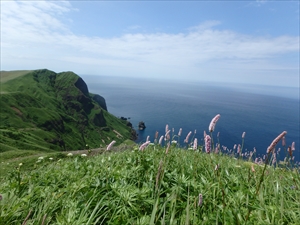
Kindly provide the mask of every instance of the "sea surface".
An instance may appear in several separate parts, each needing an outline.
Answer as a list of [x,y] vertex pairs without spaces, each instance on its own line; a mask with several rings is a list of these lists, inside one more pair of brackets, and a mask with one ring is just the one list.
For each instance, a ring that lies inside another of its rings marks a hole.
[[[215,141],[218,131],[221,146],[225,146],[231,150],[235,144],[242,144],[242,133],[246,132],[243,152],[257,150],[258,156],[265,154],[268,146],[282,131],[287,131],[286,140],[287,147],[294,141],[296,148],[294,155],[296,161],[300,161],[299,108],[299,88],[276,87],[239,84],[212,83],[185,81],[186,82],[153,80],[152,79],[97,76],[80,75],[88,85],[89,92],[99,94],[105,98],[107,106],[109,112],[118,117],[127,117],[136,129],[139,121],[144,121],[147,128],[143,131],[138,131],[138,143],[144,142],[149,134],[152,143],[157,130],[160,136],[165,134],[165,127],[167,123],[170,129],[174,128],[174,134],[178,134],[179,129],[182,128],[182,141],[191,130],[195,134],[199,145],[203,145],[203,131],[208,132],[208,127],[211,120],[217,113],[221,115],[214,132]],[[277,158],[282,160],[285,156],[281,142],[276,145],[281,151]]]

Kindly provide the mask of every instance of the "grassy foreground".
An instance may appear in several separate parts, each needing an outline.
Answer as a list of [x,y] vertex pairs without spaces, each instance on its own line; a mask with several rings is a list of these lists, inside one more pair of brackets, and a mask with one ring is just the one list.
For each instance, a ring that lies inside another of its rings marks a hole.
[[64,225],[101,224],[299,224],[300,218],[300,186],[299,171],[255,164],[247,162],[226,155],[212,153],[208,154],[201,151],[201,147],[196,150],[189,150],[178,148],[175,144],[168,148],[150,144],[143,151],[134,146],[120,152],[108,151],[92,157],[79,154],[59,159],[46,157],[37,159],[32,171],[24,171],[26,165],[19,164],[3,181],[0,185],[0,190],[2,198],[0,202],[0,224],[60,224]]

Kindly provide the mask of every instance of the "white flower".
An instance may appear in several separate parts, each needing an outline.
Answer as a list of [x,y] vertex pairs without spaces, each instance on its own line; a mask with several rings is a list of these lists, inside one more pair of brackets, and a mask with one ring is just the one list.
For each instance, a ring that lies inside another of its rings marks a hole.
[[44,157],[39,157],[38,160],[40,161],[44,159]]
[[72,157],[74,155],[72,153],[68,153],[67,155],[68,157]]
[[19,163],[19,166],[22,166],[23,164],[24,163]]
[[81,154],[81,157],[86,157],[88,155],[84,154]]
[[49,160],[53,160],[54,159],[50,157]]

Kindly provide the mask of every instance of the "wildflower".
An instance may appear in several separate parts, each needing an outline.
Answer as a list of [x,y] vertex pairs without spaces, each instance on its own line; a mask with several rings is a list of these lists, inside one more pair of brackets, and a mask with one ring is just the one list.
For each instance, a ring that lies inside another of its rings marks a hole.
[[206,135],[205,140],[205,147],[206,153],[210,153],[211,147],[211,139],[209,135]]
[[139,150],[143,151],[148,145],[150,142],[151,141],[148,141],[144,143],[140,146]]
[[165,135],[165,141],[169,140],[170,138],[170,134],[169,136],[170,130],[168,130]]
[[215,150],[215,154],[218,154],[220,148],[220,144],[218,143],[217,142]]
[[217,114],[211,121],[209,125],[209,131],[212,132],[214,131],[215,127],[216,124],[220,117],[220,114]]
[[287,133],[288,132],[284,131],[282,133],[275,138],[271,144],[267,149],[267,153],[269,153],[274,150],[274,149],[276,145]]
[[172,140],[171,143],[175,145],[177,144],[177,141],[176,140]]
[[198,203],[198,207],[200,207],[201,206],[203,202],[203,198],[202,194],[199,194],[198,200],[199,198]]
[[219,168],[220,167],[218,163],[215,167],[215,171],[217,171]]
[[206,136],[206,131],[204,131],[203,135],[204,133],[204,140]]
[[285,146],[286,144],[286,142],[285,137],[282,137],[282,146]]
[[237,146],[236,143],[233,147],[233,150],[235,150]]
[[196,150],[197,148],[197,138],[195,138],[194,141],[193,145],[193,149]]
[[245,137],[245,134],[247,133],[243,132],[242,135],[242,139],[246,138]]
[[148,134],[146,141],[146,142],[149,141],[150,137]]
[[178,134],[178,136],[181,136],[182,130],[182,128],[180,128]]
[[162,143],[162,141],[164,137],[165,136],[161,136],[159,140],[159,145],[163,144]]
[[108,145],[106,150],[110,150],[112,146],[117,142],[113,140],[109,145]]
[[168,123],[167,125],[166,123],[165,132],[166,133],[167,133],[169,129]]
[[54,159],[50,157],[49,160],[53,160]]
[[196,134],[196,128],[194,131],[194,134]]
[[190,131],[187,135],[185,140],[183,141],[186,143],[188,143],[189,138],[192,132]]
[[295,151],[295,142],[292,142],[291,149],[293,151]]
[[81,157],[86,157],[88,155],[86,154],[81,154]]
[[67,155],[68,157],[72,157],[74,155],[72,153],[68,153]]
[[24,163],[19,163],[19,167],[21,167],[23,164]]
[[237,153],[240,154],[241,150],[241,145],[239,143]]
[[159,138],[158,137],[159,132],[157,130],[155,134],[155,139]]
[[43,157],[39,157],[38,160],[41,161],[45,158]]

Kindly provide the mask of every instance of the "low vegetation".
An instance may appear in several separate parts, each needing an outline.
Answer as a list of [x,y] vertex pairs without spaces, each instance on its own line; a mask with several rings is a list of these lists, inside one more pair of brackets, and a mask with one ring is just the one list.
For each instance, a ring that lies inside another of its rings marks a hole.
[[0,224],[60,224],[64,225],[87,224],[297,224],[300,220],[300,180],[298,168],[271,166],[268,159],[263,163],[256,163],[239,159],[233,154],[229,155],[212,148],[210,152],[206,151],[207,144],[193,148],[179,147],[175,141],[171,142],[167,139],[164,147],[156,141],[129,147],[124,145],[122,151],[118,151],[119,147],[113,147],[108,150],[102,150],[100,154],[93,154],[94,149],[83,154],[63,154],[63,156],[51,156],[47,154],[35,158],[32,170],[28,172],[26,163],[14,164],[15,168],[3,178],[0,188],[1,192],[0,211]]

